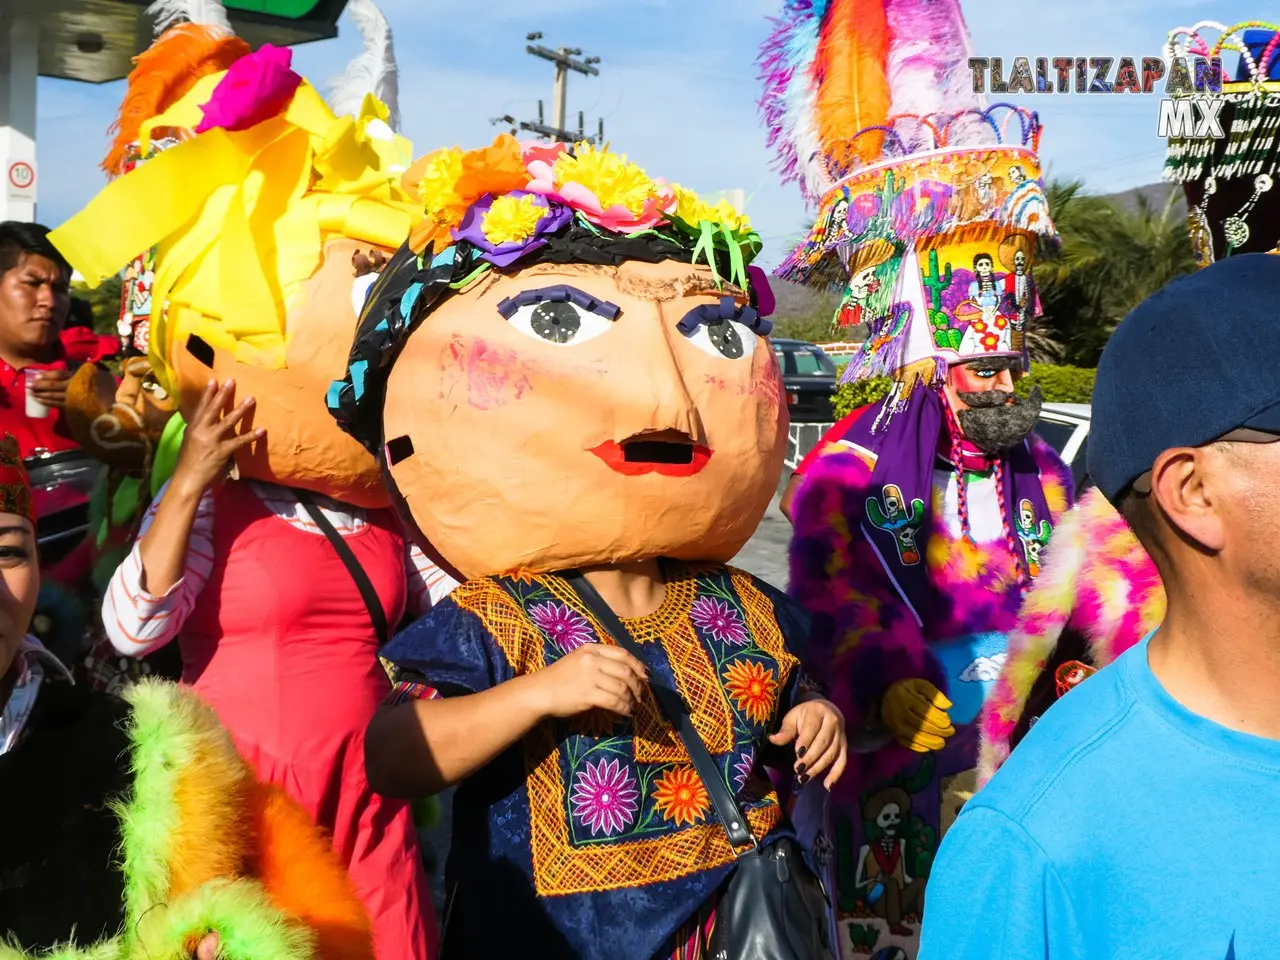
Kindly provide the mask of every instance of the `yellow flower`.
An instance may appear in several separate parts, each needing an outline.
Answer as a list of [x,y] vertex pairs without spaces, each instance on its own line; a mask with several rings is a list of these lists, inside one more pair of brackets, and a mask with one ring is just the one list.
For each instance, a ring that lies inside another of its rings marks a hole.
[[424,210],[430,220],[440,223],[456,223],[465,212],[465,203],[456,190],[456,186],[463,173],[463,152],[458,146],[439,150],[427,157],[419,185],[419,191],[423,201]]
[[693,191],[676,184],[672,186],[677,201],[674,217],[693,227],[697,227],[704,221],[726,226],[733,232],[749,232],[751,228],[748,218],[739,212],[726,200],[722,198],[714,205],[708,204]]
[[491,244],[523,243],[533,235],[540,220],[546,212],[546,206],[538,204],[533,195],[518,197],[507,195],[494,199],[480,226],[486,238]]
[[657,191],[657,186],[641,168],[627,160],[625,156],[597,149],[592,145],[585,143],[576,146],[577,154],[562,153],[557,159],[553,168],[554,183],[558,191],[571,182],[589,190],[594,196],[603,212],[618,204],[623,207],[634,217],[640,217],[645,211],[646,203]]

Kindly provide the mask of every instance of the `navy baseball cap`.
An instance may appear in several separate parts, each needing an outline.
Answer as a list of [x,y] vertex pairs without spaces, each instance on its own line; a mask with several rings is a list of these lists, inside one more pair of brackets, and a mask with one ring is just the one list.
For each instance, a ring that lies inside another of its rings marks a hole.
[[1141,303],[1120,323],[1103,352],[1096,373],[1087,459],[1088,472],[1105,497],[1113,502],[1168,449],[1208,444],[1239,428],[1280,435],[1280,255],[1253,253],[1233,256],[1175,280]]

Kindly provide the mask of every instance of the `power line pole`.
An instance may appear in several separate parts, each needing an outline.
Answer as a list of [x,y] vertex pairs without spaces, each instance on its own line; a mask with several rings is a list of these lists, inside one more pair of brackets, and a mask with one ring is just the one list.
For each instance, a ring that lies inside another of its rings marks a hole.
[[[549,125],[544,122],[543,102],[538,100],[538,121],[520,121],[519,128],[558,142],[572,143],[583,140],[592,140],[603,146],[603,118],[598,120],[598,137],[586,137],[584,115],[580,110],[578,128],[576,133],[566,128],[567,98],[567,81],[569,70],[589,76],[599,76],[599,70],[593,65],[600,63],[600,57],[587,57],[581,60],[575,59],[583,54],[580,48],[559,47],[556,51],[534,42],[543,38],[540,32],[527,34],[526,52],[554,64],[556,70],[552,94],[553,123]],[[510,116],[493,119],[494,124],[512,122]]]

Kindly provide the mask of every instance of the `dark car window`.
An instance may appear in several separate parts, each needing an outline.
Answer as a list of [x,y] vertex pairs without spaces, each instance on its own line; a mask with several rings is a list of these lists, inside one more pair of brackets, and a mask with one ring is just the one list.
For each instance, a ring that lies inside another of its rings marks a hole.
[[1077,430],[1077,425],[1041,419],[1036,423],[1035,432],[1055,450],[1060,456]]
[[786,372],[801,376],[833,376],[836,372],[835,366],[823,352],[813,346],[789,351],[794,367]]

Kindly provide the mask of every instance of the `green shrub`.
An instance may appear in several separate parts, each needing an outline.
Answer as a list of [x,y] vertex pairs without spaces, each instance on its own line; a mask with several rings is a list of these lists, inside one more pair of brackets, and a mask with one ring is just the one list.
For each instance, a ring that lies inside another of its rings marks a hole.
[[[1032,385],[1039,385],[1046,402],[1087,404],[1091,402],[1095,373],[1094,369],[1033,363],[1029,374],[1018,381],[1015,388],[1020,396],[1026,396]],[[843,417],[856,408],[878,402],[886,396],[890,387],[890,379],[882,377],[852,382],[838,386],[833,397],[833,411],[836,418]]]
[[1065,365],[1056,365],[1033,363],[1029,374],[1018,382],[1015,388],[1020,395],[1026,396],[1032,385],[1039,385],[1045,402],[1090,404],[1096,371],[1092,369]]
[[842,418],[856,408],[874,403],[882,399],[888,393],[891,382],[886,376],[853,381],[838,386],[833,397],[833,413],[836,418]]

